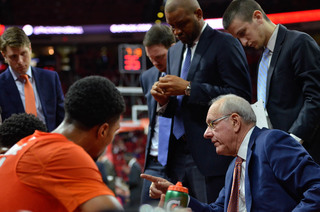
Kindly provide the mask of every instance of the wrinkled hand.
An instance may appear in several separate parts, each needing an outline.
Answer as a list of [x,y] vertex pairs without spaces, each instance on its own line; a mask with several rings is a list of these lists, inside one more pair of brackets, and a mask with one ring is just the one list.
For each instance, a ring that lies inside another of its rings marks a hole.
[[170,185],[174,185],[173,184],[165,179],[164,179],[160,177],[156,177],[151,175],[145,174],[141,174],[140,177],[150,181],[152,182],[149,191],[149,196],[152,198],[156,199],[160,198],[163,193],[165,195],[167,190]]
[[173,75],[167,75],[163,77],[161,77],[159,78],[159,82],[157,86],[163,91],[166,96],[171,96],[184,95],[185,93],[185,91],[189,83],[189,81],[187,81],[177,76]]
[[159,81],[155,82],[150,91],[151,94],[154,98],[161,106],[166,104],[169,100],[169,98],[166,94],[165,96],[165,91],[159,87],[159,82],[157,82]]

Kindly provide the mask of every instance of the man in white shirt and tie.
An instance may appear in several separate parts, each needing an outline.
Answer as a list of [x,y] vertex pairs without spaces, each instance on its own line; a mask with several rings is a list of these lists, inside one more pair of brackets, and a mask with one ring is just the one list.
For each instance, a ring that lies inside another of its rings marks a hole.
[[[220,192],[219,196],[215,202],[210,204],[201,203],[191,196],[188,206],[194,211],[239,211],[243,212],[248,211],[319,211],[320,205],[320,166],[314,161],[306,150],[287,133],[279,130],[270,130],[265,128],[261,129],[255,126],[256,118],[254,113],[249,103],[242,98],[232,94],[220,96],[212,101],[211,107],[208,112],[206,121],[208,126],[203,137],[210,138],[212,143],[215,145],[217,154],[234,156],[242,159],[240,179],[238,190],[234,190],[235,167],[236,157],[231,163],[226,173],[225,186]],[[140,176],[153,182],[150,191],[150,197],[159,197],[161,194],[161,206],[167,189],[171,183],[163,179],[147,175]],[[231,200],[233,192],[239,193],[238,197]]]

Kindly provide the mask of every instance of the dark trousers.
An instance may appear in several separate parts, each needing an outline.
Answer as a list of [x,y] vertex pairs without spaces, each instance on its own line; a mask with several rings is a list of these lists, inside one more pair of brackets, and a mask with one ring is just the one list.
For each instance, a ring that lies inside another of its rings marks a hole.
[[217,197],[218,197],[221,190],[224,186],[225,182],[225,175],[221,176],[209,176],[205,177],[206,183],[206,191],[208,203],[212,203],[216,201]]
[[197,167],[189,150],[187,145],[186,138],[184,137],[177,140],[173,137],[171,137],[170,144],[170,152],[168,160],[167,170],[167,175],[173,184],[177,182],[177,181],[181,181],[184,187],[187,187],[191,196],[195,198],[204,203],[210,203],[215,202],[218,196],[220,191],[224,186],[225,175],[221,176],[203,176]]
[[[167,176],[165,171],[165,167],[160,164],[157,160],[156,157],[152,157],[148,156],[146,160],[146,167],[144,173],[147,174],[154,176],[159,177],[166,179],[170,181],[170,180]],[[149,180],[145,180],[144,178],[143,183],[141,197],[141,204],[149,204],[153,206],[157,206],[159,202],[159,199],[154,199],[150,198],[149,194],[149,190],[151,183]]]
[[[181,139],[177,141],[174,137],[174,139],[170,141],[170,152],[167,166],[163,167],[155,158],[148,157],[146,161],[147,164],[144,173],[154,176],[161,177],[168,180],[174,184],[179,181],[182,182],[183,186],[188,188],[190,195],[195,198],[204,203],[210,203],[215,202],[218,196],[220,191],[224,186],[225,175],[221,176],[203,176],[198,169],[194,161],[190,152],[188,151],[186,141]],[[141,204],[149,204],[155,206],[157,206],[159,202],[159,199],[156,200],[149,197],[149,189],[151,182],[147,180],[143,180],[143,184],[141,198]]]
[[169,149],[170,153],[168,158],[167,171],[168,176],[174,184],[180,181],[184,187],[187,187],[189,191],[189,195],[190,195],[202,202],[207,203],[206,187],[206,183],[205,178],[200,172],[195,163],[192,156],[187,147],[187,144],[184,136],[181,139],[177,140],[171,135],[170,145]]

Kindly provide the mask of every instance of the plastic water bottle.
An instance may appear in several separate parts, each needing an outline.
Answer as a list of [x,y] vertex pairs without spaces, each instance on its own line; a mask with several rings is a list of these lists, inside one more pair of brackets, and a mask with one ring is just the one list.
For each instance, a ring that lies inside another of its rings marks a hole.
[[177,182],[177,183],[178,184],[169,186],[168,190],[167,190],[165,198],[164,209],[167,211],[172,211],[177,207],[183,207],[183,208],[187,207],[188,201],[188,188],[184,187],[183,187],[181,182]]

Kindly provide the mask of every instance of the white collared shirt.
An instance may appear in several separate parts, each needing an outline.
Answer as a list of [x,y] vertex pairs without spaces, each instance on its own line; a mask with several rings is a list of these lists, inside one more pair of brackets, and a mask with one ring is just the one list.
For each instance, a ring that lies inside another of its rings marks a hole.
[[[205,22],[198,37],[197,38],[194,42],[193,46],[191,48],[191,60],[189,61],[192,61],[197,45],[199,41],[200,37],[207,25],[207,23]],[[183,55],[183,59],[181,65],[180,70],[182,70],[182,67],[184,63],[187,52],[188,47],[186,43],[185,45],[185,49]]]
[[247,153],[249,141],[254,128],[253,126],[248,132],[240,146],[238,151],[237,155],[243,159],[243,161],[241,167],[240,186],[239,191],[240,189],[239,200],[239,212],[245,212],[247,211],[246,207],[245,194],[245,179],[246,163]]
[[155,118],[155,123],[153,137],[151,139],[150,153],[148,153],[152,156],[156,156],[154,157],[158,156],[159,139],[159,126],[158,115],[156,115]]
[[268,55],[269,59],[268,68],[269,68],[271,61],[275,46],[277,36],[279,28],[279,25],[277,25],[275,29],[270,38],[266,47],[267,48],[271,51],[270,52]]

